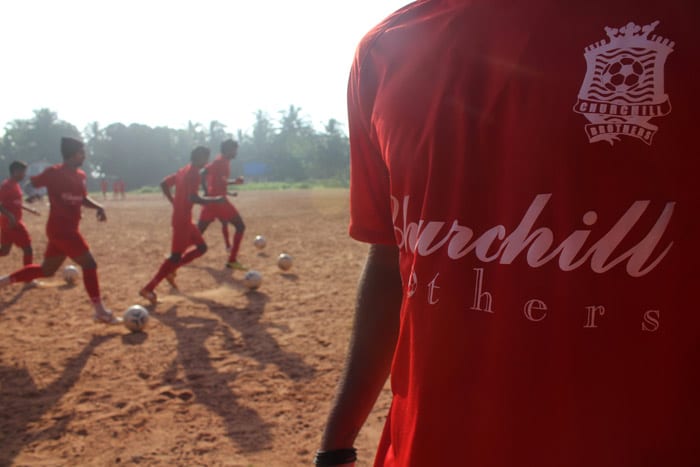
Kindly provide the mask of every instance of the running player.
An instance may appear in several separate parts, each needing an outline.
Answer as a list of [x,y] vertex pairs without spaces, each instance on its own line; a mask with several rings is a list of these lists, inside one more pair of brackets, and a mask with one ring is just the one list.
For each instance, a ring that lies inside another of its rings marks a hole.
[[86,157],[84,142],[71,138],[61,138],[61,151],[64,163],[49,167],[40,174],[31,178],[31,185],[36,188],[46,187],[50,202],[50,212],[46,230],[48,242],[42,265],[30,264],[10,275],[0,277],[0,288],[16,283],[26,283],[41,277],[52,277],[66,258],[70,258],[82,268],[84,285],[96,312],[93,317],[95,321],[110,324],[119,324],[122,318],[117,318],[103,304],[100,293],[96,263],[85,240],[79,231],[82,206],[97,210],[97,220],[103,222],[107,220],[104,208],[87,195],[86,186],[86,174],[80,169]]
[[[221,154],[202,170],[202,187],[206,195],[224,197],[225,202],[206,206],[201,210],[198,227],[202,234],[212,222],[217,219],[224,224],[233,224],[235,231],[229,257],[226,267],[235,270],[245,270],[248,269],[236,260],[245,229],[245,225],[238,211],[226,197],[228,193],[228,185],[245,183],[243,177],[239,177],[233,180],[229,180],[230,170],[230,161],[236,157],[238,149],[238,143],[231,139],[221,142]],[[221,230],[228,239],[228,230]]]
[[[199,146],[191,152],[191,163],[165,178],[161,183],[161,188],[165,196],[173,205],[172,225],[173,231],[171,256],[163,262],[153,279],[140,291],[140,295],[153,305],[157,304],[157,296],[154,290],[164,278],[175,288],[177,288],[174,280],[176,270],[180,267],[203,255],[207,250],[207,246],[200,232],[192,222],[192,210],[194,203],[205,205],[225,202],[224,196],[211,197],[198,195],[198,191],[200,184],[200,171],[208,161],[211,152],[208,148]],[[175,186],[175,196],[170,190]]]
[[27,166],[24,162],[15,161],[10,164],[10,177],[3,182],[0,186],[0,229],[0,257],[8,256],[14,244],[23,250],[23,264],[27,265],[33,263],[33,253],[30,236],[22,219],[22,209],[39,215],[39,212],[31,208],[23,206],[22,199],[23,194],[19,184],[25,178]]

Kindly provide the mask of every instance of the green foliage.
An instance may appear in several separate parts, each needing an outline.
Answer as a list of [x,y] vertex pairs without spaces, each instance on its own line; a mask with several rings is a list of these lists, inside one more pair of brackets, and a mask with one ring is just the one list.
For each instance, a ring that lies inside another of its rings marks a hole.
[[60,153],[60,141],[63,136],[80,138],[80,132],[73,125],[58,119],[57,114],[47,109],[34,110],[34,116],[27,120],[14,120],[6,125],[4,135],[0,143],[0,154],[3,160],[9,162],[13,160],[22,160],[29,163],[40,161],[59,162],[61,158]]
[[[238,158],[232,162],[232,176],[244,174],[248,182],[268,183],[270,188],[287,187],[347,186],[349,175],[349,143],[338,122],[331,118],[320,133],[301,114],[301,108],[292,106],[280,113],[277,121],[262,111],[256,112],[251,134],[239,130],[236,135],[240,145]],[[161,179],[189,162],[190,151],[197,145],[210,146],[213,155],[217,154],[221,141],[232,137],[223,124],[215,120],[205,126],[194,122],[189,122],[187,128],[150,127],[145,125],[115,123],[102,128],[95,122],[85,128],[82,136],[88,147],[89,157],[85,168],[90,176],[91,187],[95,187],[101,177],[110,180],[123,179],[129,189],[157,186]],[[16,120],[7,125],[0,146],[0,158],[7,160],[20,159],[30,162],[41,160],[60,163],[59,142],[62,136],[81,137],[80,132],[69,123],[59,120],[56,114],[47,109],[36,110],[33,118],[26,120]],[[267,185],[245,184],[243,189]]]

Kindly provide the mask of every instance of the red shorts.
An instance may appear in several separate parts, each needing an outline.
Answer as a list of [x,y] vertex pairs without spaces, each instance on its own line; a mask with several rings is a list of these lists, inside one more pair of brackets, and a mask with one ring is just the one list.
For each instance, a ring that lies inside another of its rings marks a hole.
[[226,200],[225,202],[219,203],[213,203],[204,205],[202,208],[199,219],[200,222],[211,222],[215,220],[226,221],[230,221],[240,214],[230,201]]
[[70,232],[48,233],[47,231],[48,243],[45,253],[45,258],[64,256],[74,259],[84,255],[86,253],[90,251],[87,243],[80,232]]
[[203,238],[198,228],[190,222],[189,224],[179,225],[173,225],[172,245],[171,252],[174,253],[182,254],[186,251],[188,247],[205,243]]
[[0,245],[14,245],[21,248],[25,248],[31,246],[31,240],[25,224],[20,220],[14,228],[10,228],[4,225],[0,230]]

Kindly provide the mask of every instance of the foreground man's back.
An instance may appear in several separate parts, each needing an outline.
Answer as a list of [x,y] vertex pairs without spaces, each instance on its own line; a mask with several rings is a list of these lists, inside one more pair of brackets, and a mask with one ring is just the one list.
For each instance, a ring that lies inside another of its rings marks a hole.
[[700,114],[700,1],[546,1],[420,1],[396,13],[366,36],[359,48],[350,83],[352,166],[352,236],[368,243],[398,245],[403,293],[399,335],[391,371],[394,399],[375,463],[381,466],[695,466],[700,465],[700,313],[698,309],[698,214],[700,155],[696,125]]

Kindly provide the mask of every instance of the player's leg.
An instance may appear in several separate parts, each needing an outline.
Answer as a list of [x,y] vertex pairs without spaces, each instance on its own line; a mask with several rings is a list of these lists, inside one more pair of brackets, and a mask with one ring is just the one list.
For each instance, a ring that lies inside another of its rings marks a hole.
[[222,233],[225,243],[227,252],[230,252],[231,248],[230,232],[229,231],[228,225],[229,225],[227,221],[221,221],[221,229]]
[[211,223],[213,221],[208,220],[204,220],[200,218],[197,225],[198,230],[203,234]]
[[2,228],[4,229],[0,229],[0,257],[4,257],[10,254],[13,243],[14,243],[12,234],[11,229],[7,228]]
[[59,244],[58,244],[50,238],[46,249],[44,261],[41,265],[35,264],[29,264],[9,275],[0,277],[0,288],[4,287],[11,284],[20,283],[29,283],[41,277],[52,277],[64,261],[66,256]]
[[233,242],[227,266],[232,269],[236,269],[243,270],[248,269],[239,262],[237,258],[245,230],[245,225],[239,213],[236,214],[229,222],[234,225],[235,231],[233,238]]
[[25,224],[20,221],[15,229],[15,237],[14,241],[15,245],[23,250],[23,265],[27,266],[33,263],[33,251],[31,243],[31,239],[28,231]]
[[183,256],[181,262],[177,267],[180,267],[189,263],[205,254],[208,248],[199,229],[192,225],[189,230],[190,235],[189,239],[190,245],[194,245],[194,248],[189,248]]
[[75,233],[65,240],[64,249],[69,257],[77,264],[81,267],[82,271],[84,287],[94,307],[95,313],[93,317],[95,321],[101,322],[107,324],[120,324],[121,318],[115,317],[113,313],[104,306],[101,296],[97,268],[97,264],[86,242],[80,233]]
[[139,293],[143,297],[150,301],[152,305],[156,306],[157,300],[157,296],[155,293],[155,289],[162,281],[168,277],[172,280],[171,285],[174,284],[174,274],[181,262],[183,253],[189,245],[189,227],[173,226],[173,232],[171,250],[171,255],[166,260],[162,262],[158,270],[151,280]]

